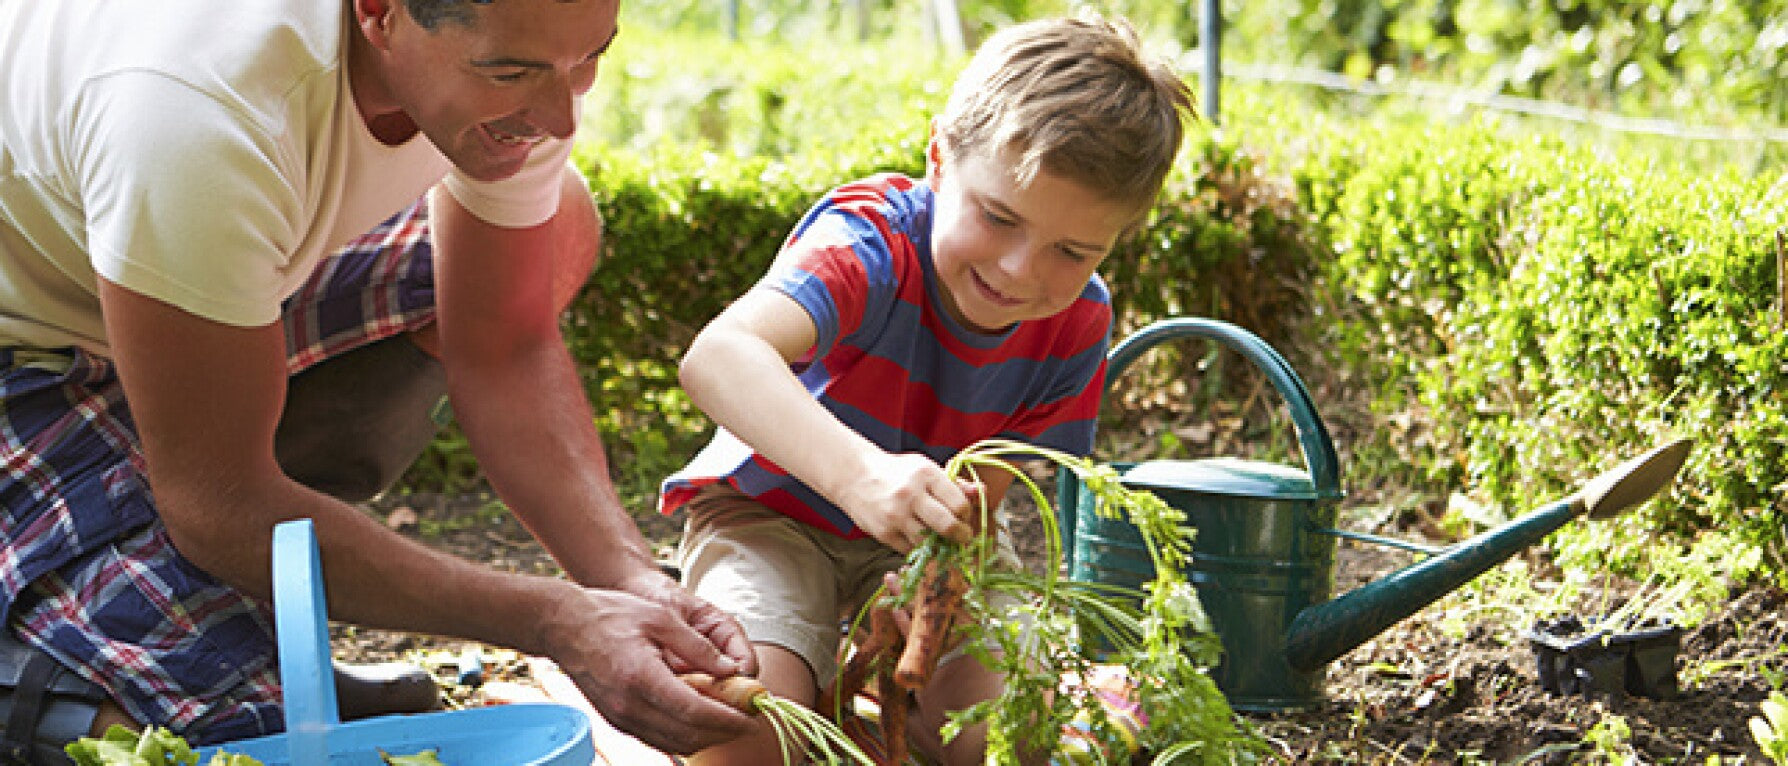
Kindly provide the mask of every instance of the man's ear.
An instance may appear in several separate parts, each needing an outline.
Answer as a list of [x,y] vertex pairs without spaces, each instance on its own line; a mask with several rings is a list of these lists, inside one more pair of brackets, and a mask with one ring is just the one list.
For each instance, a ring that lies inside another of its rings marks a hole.
[[364,37],[377,48],[384,49],[388,47],[389,34],[396,10],[396,4],[402,0],[351,0],[356,17],[356,23]]

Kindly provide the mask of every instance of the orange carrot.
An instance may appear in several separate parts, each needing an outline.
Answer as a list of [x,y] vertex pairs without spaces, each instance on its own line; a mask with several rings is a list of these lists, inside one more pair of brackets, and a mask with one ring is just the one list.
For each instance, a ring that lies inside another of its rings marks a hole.
[[961,570],[947,561],[935,558],[926,563],[912,602],[912,618],[905,647],[893,676],[902,688],[915,690],[921,687],[935,668],[948,642],[952,624],[967,591],[967,582]]
[[756,703],[759,697],[769,693],[763,684],[756,679],[748,676],[736,675],[716,680],[710,674],[695,672],[680,675],[679,678],[705,696],[713,698],[748,714],[757,714]]
[[890,675],[884,674],[878,677],[877,697],[879,702],[882,733],[886,746],[887,764],[905,764],[907,755],[908,743],[906,727],[908,715],[908,694]]
[[817,710],[830,713],[841,700],[847,703],[860,692],[868,678],[889,657],[898,655],[902,649],[902,639],[890,603],[879,601],[870,608],[867,620],[868,628],[867,634],[841,670],[835,682],[822,696]]

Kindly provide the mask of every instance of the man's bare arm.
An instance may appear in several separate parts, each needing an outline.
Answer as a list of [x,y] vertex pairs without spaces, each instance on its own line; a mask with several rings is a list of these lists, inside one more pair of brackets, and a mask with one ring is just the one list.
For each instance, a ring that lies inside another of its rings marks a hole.
[[[642,702],[638,689],[671,680],[671,672],[700,671],[718,675],[755,669],[755,655],[738,624],[718,609],[690,595],[659,570],[643,537],[615,493],[604,452],[580,379],[559,330],[559,310],[569,272],[565,263],[588,262],[593,254],[565,249],[595,246],[595,211],[579,177],[568,173],[558,214],[540,226],[516,229],[493,226],[475,217],[440,188],[431,197],[435,242],[440,348],[455,412],[492,486],[573,579],[588,586],[617,588],[668,608],[681,622],[649,637],[663,656],[633,658],[639,684],[589,665],[574,665],[585,657],[555,657],[611,721]],[[707,732],[742,731],[748,718],[707,707],[711,701],[680,685],[652,703]],[[592,654],[613,650],[590,642],[587,647]],[[639,725],[650,725],[650,716],[641,715]]]
[[283,333],[279,327],[235,328],[212,322],[102,280],[100,295],[120,374],[142,441],[160,514],[182,556],[228,584],[265,597],[270,591],[270,529],[281,520],[304,517],[315,519],[332,616],[358,624],[471,638],[551,657],[578,679],[610,720],[656,747],[684,753],[735,735],[750,722],[742,714],[693,692],[667,669],[667,658],[717,657],[712,642],[682,614],[657,601],[623,592],[585,588],[564,579],[506,573],[439,553],[394,533],[353,507],[306,488],[283,475],[272,455],[272,437],[285,387]]
[[[222,325],[102,280],[100,294],[119,372],[147,456],[149,476],[161,516],[182,556],[224,581],[262,597],[270,593],[269,549],[272,526],[283,519],[315,518],[335,615],[362,624],[474,637],[518,647],[540,648],[540,638],[520,629],[553,598],[574,599],[574,588],[553,588],[489,570],[434,551],[394,533],[356,509],[296,483],[282,473],[272,454],[272,433],[280,412],[286,383],[283,333],[278,325],[247,329]],[[456,594],[462,602],[489,604],[478,613],[444,602],[443,594]]]
[[559,214],[538,226],[521,229],[495,227],[475,217],[439,188],[430,200],[435,240],[440,349],[456,414],[482,467],[497,492],[574,579],[587,585],[616,586],[631,578],[658,574],[650,549],[617,496],[610,478],[606,456],[579,376],[560,333],[558,309],[571,281],[584,275],[564,264],[590,261],[594,254],[571,250],[597,247],[596,218],[586,190],[567,181]]

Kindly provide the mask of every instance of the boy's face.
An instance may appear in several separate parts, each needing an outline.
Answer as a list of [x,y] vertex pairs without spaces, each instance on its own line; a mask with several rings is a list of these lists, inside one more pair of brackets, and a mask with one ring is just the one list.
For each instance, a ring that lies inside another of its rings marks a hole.
[[376,25],[366,36],[377,41],[379,78],[392,103],[460,169],[474,178],[499,181],[516,173],[534,147],[547,137],[568,138],[576,128],[574,104],[593,84],[598,60],[616,33],[618,0],[512,0],[467,6],[473,17],[469,25],[444,20],[431,29],[421,27],[408,13],[401,0],[356,0],[361,26]]
[[1010,150],[991,156],[986,151],[951,153],[934,133],[928,153],[928,181],[937,197],[932,236],[934,265],[945,306],[956,320],[981,332],[999,332],[1016,322],[1053,316],[1071,306],[1124,230],[1137,217],[1135,207],[1106,200],[1076,183],[1040,170],[1028,186],[1018,187],[1010,172],[1017,154]]

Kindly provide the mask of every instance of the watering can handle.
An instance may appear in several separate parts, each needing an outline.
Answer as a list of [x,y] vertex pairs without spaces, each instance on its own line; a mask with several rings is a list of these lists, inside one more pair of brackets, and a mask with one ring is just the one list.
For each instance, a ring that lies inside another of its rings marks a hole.
[[1340,498],[1338,457],[1330,436],[1315,409],[1307,389],[1291,367],[1278,352],[1258,336],[1239,326],[1218,320],[1202,318],[1178,318],[1157,321],[1122,341],[1109,353],[1106,380],[1108,390],[1112,381],[1147,350],[1160,343],[1186,337],[1206,338],[1223,343],[1247,358],[1265,373],[1286,404],[1294,422],[1301,448],[1317,497]]
[[331,656],[320,558],[311,519],[297,519],[280,523],[274,528],[272,549],[275,622],[286,726],[290,737],[333,728],[340,723]]

